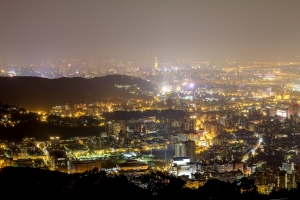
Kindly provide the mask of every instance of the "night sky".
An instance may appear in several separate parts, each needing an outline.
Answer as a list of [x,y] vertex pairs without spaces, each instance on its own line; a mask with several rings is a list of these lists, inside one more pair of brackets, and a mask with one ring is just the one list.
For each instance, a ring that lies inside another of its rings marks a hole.
[[181,0],[63,0],[0,0],[0,58],[7,59],[18,59],[31,62],[37,62],[50,59],[55,60],[67,58],[74,59],[99,60],[112,58],[126,61],[130,61],[147,55],[151,58],[157,56],[161,62],[167,62],[173,59],[190,59],[196,61],[225,59],[234,60],[282,57],[293,57],[300,56],[300,0],[294,0]]

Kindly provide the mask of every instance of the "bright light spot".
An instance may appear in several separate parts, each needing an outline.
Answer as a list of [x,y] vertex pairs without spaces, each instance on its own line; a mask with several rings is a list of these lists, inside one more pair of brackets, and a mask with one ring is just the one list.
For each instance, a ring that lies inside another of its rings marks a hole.
[[167,87],[165,85],[162,89],[163,92],[167,92]]

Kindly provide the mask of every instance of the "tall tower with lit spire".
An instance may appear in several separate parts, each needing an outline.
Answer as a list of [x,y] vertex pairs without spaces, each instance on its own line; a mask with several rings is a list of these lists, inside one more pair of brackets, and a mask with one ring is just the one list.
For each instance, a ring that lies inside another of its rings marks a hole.
[[158,64],[157,57],[155,57],[155,61],[154,65],[155,71],[158,67]]

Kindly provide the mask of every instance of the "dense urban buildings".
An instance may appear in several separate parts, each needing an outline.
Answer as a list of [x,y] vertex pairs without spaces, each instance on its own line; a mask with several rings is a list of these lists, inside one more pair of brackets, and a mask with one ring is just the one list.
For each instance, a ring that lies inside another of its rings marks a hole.
[[129,199],[200,199],[300,199],[300,51],[299,0],[245,0],[183,1],[179,0],[147,1],[126,0],[96,1],[67,0],[63,1],[11,0],[0,2],[0,192],[0,199],[40,199],[46,197],[53,199],[90,199],[95,196]]
[[[46,110],[32,111],[2,102],[0,106],[1,110],[1,119],[0,124],[3,130],[17,127],[32,120],[60,128],[67,127],[75,129],[79,127],[98,128],[98,134],[67,137],[63,135],[53,135],[40,141],[40,135],[33,137],[23,137],[21,141],[2,140],[1,151],[1,167],[10,166],[26,166],[42,168],[69,173],[81,173],[96,167],[111,172],[116,172],[128,175],[133,174],[145,174],[152,170],[165,171],[185,179],[190,187],[198,187],[204,184],[207,180],[216,179],[233,182],[245,177],[254,180],[259,192],[267,195],[275,188],[295,188],[300,176],[300,163],[298,137],[300,131],[298,105],[300,94],[297,88],[299,62],[257,62],[240,64],[227,62],[217,65],[205,62],[176,65],[160,64],[155,56],[152,68],[134,71],[126,70],[127,75],[134,75],[158,86],[156,90],[148,91],[147,95],[152,100],[130,99],[124,98],[94,101],[86,100],[73,105],[66,102],[64,105],[54,105]],[[139,85],[124,85],[114,84],[115,88],[130,93],[145,93]],[[9,70],[2,68],[3,76],[17,77],[18,73],[12,75]],[[69,68],[68,74],[62,76],[72,76],[76,73],[76,69]],[[100,74],[86,74],[82,77],[100,76]],[[102,76],[112,73],[104,70]],[[116,70],[113,74],[124,73]]]

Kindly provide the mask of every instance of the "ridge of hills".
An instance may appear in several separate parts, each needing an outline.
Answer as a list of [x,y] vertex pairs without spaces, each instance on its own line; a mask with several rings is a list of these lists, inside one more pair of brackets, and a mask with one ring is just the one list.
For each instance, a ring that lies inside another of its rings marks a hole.
[[30,110],[48,110],[57,105],[64,105],[67,103],[70,105],[81,103],[99,101],[105,101],[118,98],[152,100],[153,97],[142,94],[133,94],[126,90],[115,87],[115,84],[120,85],[136,85],[136,87],[140,87],[141,91],[156,92],[156,86],[148,81],[123,75],[109,75],[102,77],[97,77],[89,79],[79,77],[67,78],[67,77],[55,79],[51,79],[36,77],[0,77],[0,101],[4,101],[10,104],[17,105],[20,107],[24,107]]

